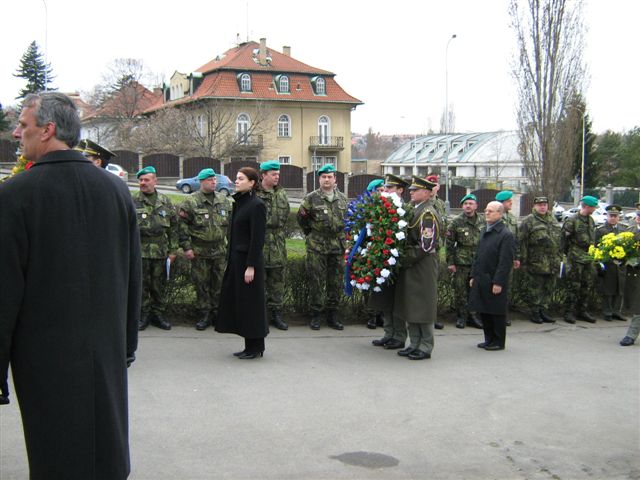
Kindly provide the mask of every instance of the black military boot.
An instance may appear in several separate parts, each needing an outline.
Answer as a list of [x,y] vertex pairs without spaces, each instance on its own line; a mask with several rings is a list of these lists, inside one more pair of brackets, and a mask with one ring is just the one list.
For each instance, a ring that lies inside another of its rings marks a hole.
[[589,323],[596,323],[596,319],[589,313],[585,311],[581,311],[583,312],[579,312],[577,318],[581,320],[585,321]]
[[337,312],[335,311],[329,311],[327,314],[327,323],[329,327],[334,329],[337,330],[343,330],[344,328],[343,324],[337,319]]
[[461,315],[459,313],[456,319],[456,328],[463,329],[465,328],[465,318]]
[[166,330],[171,330],[172,327],[170,323],[166,320],[165,320],[161,314],[155,314],[152,319],[151,322],[153,325],[161,329]]
[[434,324],[434,328],[440,330],[442,330],[444,328],[444,324],[440,321],[436,319],[435,323]]
[[288,326],[286,322],[283,320],[281,312],[274,309],[271,313],[271,317],[272,323],[277,329],[282,330],[288,330]]
[[312,317],[310,323],[310,328],[313,330],[319,330],[321,326],[321,317],[320,313],[312,313]]
[[208,312],[203,315],[203,317],[196,323],[195,327],[197,331],[202,331],[209,327],[211,323],[210,322],[210,316]]
[[540,309],[539,314],[544,323],[555,323],[555,320],[551,317],[542,309]]
[[138,330],[141,331],[145,330],[148,326],[150,322],[150,315],[146,314],[141,314],[141,316],[138,325]]
[[483,325],[481,320],[476,313],[472,313],[471,315],[470,313],[467,323],[467,325],[472,326],[479,329],[483,329]]
[[564,315],[564,321],[567,323],[574,324],[576,323],[576,319],[574,315],[571,311],[567,311]]
[[368,317],[367,324],[366,323],[367,328],[372,329],[376,329],[377,327],[375,314]]
[[544,323],[543,319],[542,319],[540,314],[538,310],[536,310],[532,312],[530,316],[530,320],[531,322],[536,324],[540,324]]

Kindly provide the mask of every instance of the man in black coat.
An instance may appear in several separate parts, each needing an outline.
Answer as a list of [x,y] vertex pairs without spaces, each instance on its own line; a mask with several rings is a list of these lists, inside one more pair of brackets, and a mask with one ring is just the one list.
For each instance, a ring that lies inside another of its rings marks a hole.
[[505,349],[506,331],[506,317],[508,306],[508,293],[509,275],[512,269],[515,252],[515,240],[512,234],[503,222],[504,207],[500,202],[492,201],[487,206],[485,210],[486,227],[483,228],[471,272],[470,310],[478,312],[481,316],[484,331],[485,341],[477,345],[486,350],[501,350]]
[[22,417],[31,478],[77,480],[104,479],[117,480],[126,479],[130,471],[128,431],[127,366],[133,361],[137,343],[137,325],[140,308],[140,246],[134,206],[127,188],[117,177],[97,168],[80,153],[71,150],[79,138],[80,123],[74,103],[63,94],[49,92],[26,96],[14,135],[20,142],[23,156],[34,163],[33,167],[0,185],[0,387],[8,398],[7,378],[9,362]]

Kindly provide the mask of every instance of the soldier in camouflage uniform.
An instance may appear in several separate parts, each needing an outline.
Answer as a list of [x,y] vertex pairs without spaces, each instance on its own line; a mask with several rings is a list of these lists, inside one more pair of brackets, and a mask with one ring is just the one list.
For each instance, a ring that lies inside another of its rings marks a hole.
[[267,212],[266,228],[264,248],[266,305],[272,324],[280,330],[287,330],[288,326],[282,316],[285,286],[285,270],[287,257],[286,246],[285,227],[290,211],[288,196],[284,188],[279,185],[280,163],[274,160],[264,162],[259,166],[262,179],[261,186],[257,193],[266,206]]
[[[310,324],[311,329],[316,330],[320,328],[321,314],[325,312],[328,326],[337,330],[343,330],[343,324],[337,319],[337,311],[342,283],[345,245],[344,240],[344,218],[347,208],[347,197],[336,189],[336,168],[328,164],[318,170],[320,188],[305,196],[299,209],[297,219],[306,237],[306,263],[309,281],[309,293],[312,318]],[[324,289],[326,296],[325,302],[321,301]]]
[[[613,261],[604,263],[604,270],[599,272],[597,284],[598,284],[598,292],[602,295],[603,301],[603,308],[604,320],[609,321],[615,320],[627,321],[621,314],[624,293],[625,289],[626,271],[626,261]],[[595,245],[597,245],[605,235],[610,233],[615,234],[628,231],[627,227],[619,222],[620,216],[622,209],[619,205],[610,205],[606,207],[607,215],[607,219],[606,223],[596,229]]]
[[586,196],[581,199],[581,208],[577,213],[565,221],[562,227],[561,242],[561,251],[566,254],[567,262],[566,268],[567,298],[564,319],[567,323],[575,324],[576,318],[574,312],[578,309],[577,318],[594,324],[596,320],[586,309],[590,295],[593,290],[595,278],[595,269],[592,258],[588,254],[589,247],[595,243],[595,224],[591,215],[595,210],[598,204],[597,199],[591,196]]
[[175,259],[178,246],[177,229],[177,219],[173,205],[167,196],[156,191],[157,178],[155,167],[149,166],[144,168],[137,173],[140,190],[131,195],[135,204],[141,240],[143,288],[142,293],[142,303],[139,330],[144,330],[150,322],[161,329],[170,330],[172,325],[163,317],[165,309],[165,287],[168,275],[167,270],[167,257],[171,264]]
[[186,197],[179,208],[179,243],[191,265],[191,275],[197,296],[196,308],[200,318],[195,328],[200,331],[215,323],[218,313],[220,290],[226,265],[227,243],[226,235],[232,206],[231,198],[215,191],[217,181],[215,172],[211,167],[199,171],[200,190]]
[[[495,199],[503,204],[504,209],[504,213],[502,217],[502,220],[505,225],[512,234],[515,240],[518,238],[518,225],[516,217],[511,213],[513,202],[513,192],[509,190],[505,190],[500,192],[496,195]],[[519,244],[516,240],[513,267],[509,275],[508,293],[513,291],[512,287],[513,283],[513,270],[519,269],[521,261],[520,259]],[[506,323],[507,327],[511,325],[511,320],[507,318]]]
[[477,328],[482,328],[482,323],[476,315],[470,314],[468,307],[470,274],[477,246],[480,239],[480,231],[485,225],[484,217],[476,213],[478,206],[476,195],[468,194],[461,199],[460,203],[464,212],[453,218],[447,227],[446,246],[446,258],[449,271],[454,274],[455,305],[457,318],[456,323],[456,328],[464,328],[467,322]]
[[533,213],[524,218],[520,226],[518,239],[521,264],[527,287],[527,303],[530,310],[530,320],[537,324],[556,322],[548,314],[550,299],[554,289],[554,281],[559,269],[561,260],[560,249],[560,231],[556,219],[549,210],[548,198],[544,196],[534,197]]

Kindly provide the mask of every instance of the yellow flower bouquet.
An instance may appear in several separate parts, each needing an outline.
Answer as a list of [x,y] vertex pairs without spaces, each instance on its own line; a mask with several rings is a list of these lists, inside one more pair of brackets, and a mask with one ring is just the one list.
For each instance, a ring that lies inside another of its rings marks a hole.
[[602,263],[613,262],[619,264],[626,263],[633,264],[637,264],[640,256],[640,242],[635,237],[634,233],[630,232],[623,232],[618,234],[610,233],[603,236],[597,246],[590,246],[588,252],[594,261]]

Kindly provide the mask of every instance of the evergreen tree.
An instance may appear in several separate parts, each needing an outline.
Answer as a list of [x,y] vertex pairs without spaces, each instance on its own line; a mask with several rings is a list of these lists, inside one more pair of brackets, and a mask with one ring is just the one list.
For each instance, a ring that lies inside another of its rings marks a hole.
[[17,99],[25,98],[29,93],[35,93],[46,90],[55,90],[49,86],[53,80],[52,67],[44,62],[43,55],[39,50],[37,43],[33,41],[21,58],[20,65],[17,71],[13,76],[23,78],[27,81],[26,87],[21,90]]
[[0,104],[0,133],[5,131],[9,129],[10,125],[8,119],[6,118],[6,114],[3,108],[1,102]]

